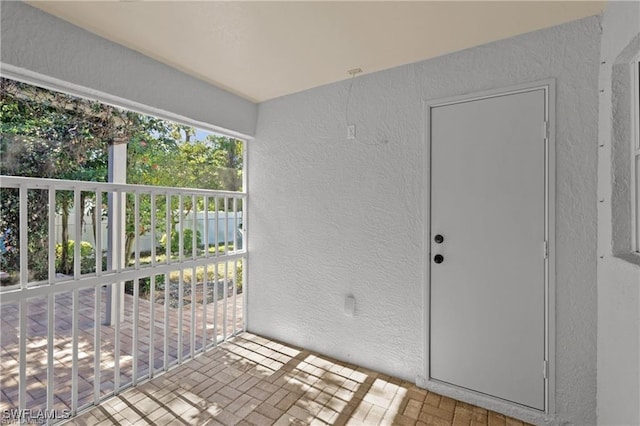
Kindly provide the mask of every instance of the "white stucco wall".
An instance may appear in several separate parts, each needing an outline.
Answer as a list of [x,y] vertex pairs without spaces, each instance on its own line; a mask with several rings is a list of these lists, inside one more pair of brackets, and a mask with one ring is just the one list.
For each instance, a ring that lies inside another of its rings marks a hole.
[[247,100],[189,76],[179,71],[119,45],[113,43],[19,1],[2,1],[0,7],[1,22],[0,29],[0,56],[4,70],[8,69],[7,65],[80,86],[95,92],[98,99],[111,101],[114,97],[137,103],[145,107],[143,112],[151,112],[148,107],[203,123],[208,127],[248,136],[254,135],[257,116],[257,105]]
[[[584,425],[596,422],[596,187],[598,80],[600,32],[599,19],[594,17],[429,60],[356,78],[348,116],[356,124],[358,140],[347,140],[345,120],[348,81],[321,87],[260,104],[256,140],[249,145],[250,164],[249,185],[251,192],[249,212],[251,254],[248,317],[249,330],[382,371],[412,381],[424,373],[424,246],[422,236],[424,221],[424,154],[422,101],[550,78],[557,78],[557,344],[556,421]],[[344,297],[350,293],[356,297],[356,316],[343,315]]]
[[609,2],[604,14],[601,51],[599,115],[599,129],[598,196],[600,200],[598,211],[598,336],[597,413],[598,423],[602,425],[640,425],[640,267],[612,255],[612,218],[611,203],[614,186],[627,184],[621,181],[612,182],[612,130],[621,124],[622,117],[612,115],[612,67],[618,56],[640,31],[640,2]]

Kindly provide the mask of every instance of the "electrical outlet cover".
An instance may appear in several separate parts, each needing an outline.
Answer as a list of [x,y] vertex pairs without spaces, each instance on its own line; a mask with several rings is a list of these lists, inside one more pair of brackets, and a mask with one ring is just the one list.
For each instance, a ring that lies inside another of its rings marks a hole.
[[356,129],[355,125],[348,125],[347,128],[347,138],[350,139],[355,139]]
[[352,317],[354,316],[355,312],[355,298],[353,295],[349,295],[345,297],[344,311],[345,315]]

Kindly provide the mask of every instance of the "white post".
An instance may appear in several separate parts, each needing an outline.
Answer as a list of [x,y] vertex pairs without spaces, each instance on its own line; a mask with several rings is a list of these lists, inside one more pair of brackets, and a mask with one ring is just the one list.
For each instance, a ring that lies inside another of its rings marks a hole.
[[[119,238],[116,234],[118,229],[124,230],[126,225],[125,220],[126,209],[125,208],[125,194],[123,193],[118,196],[111,191],[108,195],[108,217],[107,270],[121,269],[124,265],[124,238]],[[108,169],[108,182],[113,183],[126,183],[127,159],[127,143],[111,144],[109,148]],[[124,314],[124,282],[118,282],[108,286],[108,296],[106,300],[107,305],[106,314],[106,325],[114,325],[117,313],[115,308],[119,306],[119,314],[120,320],[123,320]],[[117,241],[121,241],[121,247],[116,248]],[[120,297],[120,303],[116,303],[116,297]],[[119,227],[116,221],[121,222]]]

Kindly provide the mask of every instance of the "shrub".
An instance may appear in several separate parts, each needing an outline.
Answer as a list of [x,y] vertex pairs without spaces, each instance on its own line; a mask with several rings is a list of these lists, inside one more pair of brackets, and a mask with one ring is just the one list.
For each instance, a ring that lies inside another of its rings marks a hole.
[[238,294],[242,293],[243,289],[243,266],[242,262],[238,262],[236,269],[235,283],[237,290]]
[[[188,255],[192,253],[193,245],[193,231],[190,229],[184,229],[183,250],[183,254]],[[179,254],[179,244],[180,232],[176,231],[171,231],[171,254]],[[160,240],[160,245],[162,250],[166,250],[167,239],[167,235],[165,233]],[[196,245],[197,247],[201,246],[202,242],[201,233],[197,230],[196,237]]]
[[[150,277],[144,277],[139,279],[139,297],[143,298],[147,300],[149,299],[150,292],[151,288],[151,281]],[[164,275],[156,275],[155,284],[156,290],[160,290],[164,289]],[[133,281],[125,281],[125,293],[133,295],[134,293]]]
[[[93,272],[95,269],[95,253],[92,244],[82,240],[80,244],[81,266],[81,273]],[[69,270],[62,270],[62,244],[60,243],[56,244],[56,271],[63,273],[71,273],[73,269],[75,250],[75,243],[72,239],[67,241],[68,265]]]

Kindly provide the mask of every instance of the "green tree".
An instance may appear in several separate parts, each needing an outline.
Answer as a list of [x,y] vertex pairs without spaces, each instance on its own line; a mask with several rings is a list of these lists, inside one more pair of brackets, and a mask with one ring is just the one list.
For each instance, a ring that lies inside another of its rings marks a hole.
[[242,190],[243,176],[242,177],[243,163],[243,143],[239,140],[222,136],[212,135],[208,135],[207,140],[214,152],[214,162],[217,173],[218,185],[217,189],[232,191],[238,191]]
[[[100,104],[3,78],[0,82],[0,173],[8,175],[64,179],[106,181],[107,161],[107,144],[113,137],[109,127],[105,125],[111,118],[109,110],[101,110]],[[48,201],[46,191],[28,191],[28,210],[30,231],[29,252],[29,267],[34,273],[36,279],[43,279],[46,275],[46,249],[47,229]],[[7,244],[18,248],[19,203],[17,191],[4,191],[2,199],[0,229],[13,231],[7,237]],[[56,205],[63,218],[62,240],[68,243],[68,214],[73,202],[73,194],[68,191],[59,191],[56,195]],[[2,257],[2,267],[11,270],[17,267],[19,251],[13,250]],[[61,267],[64,271],[70,271],[68,244],[63,244]]]
[[[242,161],[243,147],[241,141],[219,135],[207,135],[202,139],[198,139],[196,129],[186,126],[160,120],[137,135],[132,136],[128,146],[128,159],[127,182],[136,184],[235,191],[242,190]],[[131,258],[133,245],[136,237],[133,209],[135,204],[133,196],[129,196],[127,202],[127,215],[125,253],[128,262]],[[150,198],[140,197],[139,237],[150,231],[151,216],[150,211]],[[179,219],[180,210],[177,197],[170,197],[170,229],[175,229]],[[186,214],[195,209],[190,198],[184,198],[183,213]],[[164,215],[157,215],[157,223],[160,228],[166,227]],[[211,199],[209,206],[210,211],[216,208]],[[160,206],[167,201],[162,197],[159,201]]]
[[[3,78],[0,83],[0,174],[19,176],[91,181],[107,181],[108,145],[127,143],[128,158],[127,183],[161,186],[188,187],[236,191],[242,189],[242,142],[232,138],[214,135],[204,135],[194,128]],[[29,191],[29,218],[30,238],[29,249],[30,269],[36,270],[40,279],[46,276],[46,246],[48,203],[46,191]],[[135,233],[134,196],[129,193],[126,200],[125,248],[127,261],[130,257],[135,238],[150,232],[150,196],[140,196],[139,236]],[[74,200],[72,191],[58,191],[56,195],[56,208],[62,219],[62,239],[59,272],[68,273],[72,270],[72,262],[68,247],[69,236],[68,221]],[[3,190],[1,200],[0,231],[11,229],[5,244],[18,248],[18,191]],[[82,192],[79,208],[91,212],[94,238],[102,218],[96,217],[95,197],[89,193]],[[170,202],[171,225],[174,230],[179,208],[176,196],[167,201],[158,196],[158,203]],[[11,264],[15,270],[19,256],[16,249],[4,256],[0,267],[6,271]],[[195,208],[189,199],[185,199],[183,209],[187,212]],[[30,265],[37,259],[45,259],[44,266]],[[158,215],[158,226],[164,225],[164,215]],[[209,209],[224,207],[210,203]],[[101,248],[96,248],[96,255],[101,255]]]

